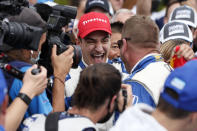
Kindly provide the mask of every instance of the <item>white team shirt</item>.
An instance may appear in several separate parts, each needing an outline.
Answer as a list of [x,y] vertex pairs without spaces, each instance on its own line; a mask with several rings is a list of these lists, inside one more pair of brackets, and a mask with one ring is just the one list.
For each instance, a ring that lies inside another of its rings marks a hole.
[[[78,68],[74,69],[71,68],[68,76],[66,77],[68,78],[65,82],[65,96],[67,97],[71,97],[73,95],[78,83],[80,75],[80,73],[83,69],[83,67],[84,65],[84,68],[88,66],[84,61],[82,57],[82,64],[83,64],[81,67],[80,64],[79,64]],[[119,70],[122,75],[122,80],[123,80],[128,77],[129,73],[128,75],[125,71],[122,70],[126,70],[124,66],[122,65],[120,64],[122,63],[118,63],[112,62],[114,63],[109,63],[111,64],[117,69]]]
[[[95,125],[91,120],[86,117],[81,116],[77,115],[71,115],[66,112],[63,112],[60,116],[60,118],[58,122],[58,131],[86,131],[86,129],[91,129],[89,128],[96,130],[94,131],[98,131],[98,130]],[[24,126],[23,131],[45,131],[45,126],[46,116],[42,114],[36,114],[26,119],[23,123]]]
[[151,116],[151,112],[152,113],[154,109],[151,107],[145,104],[138,104],[134,106],[129,108],[123,112],[123,113],[119,118],[116,123],[115,126],[110,129],[110,131],[167,131],[167,129],[162,126],[155,118]]

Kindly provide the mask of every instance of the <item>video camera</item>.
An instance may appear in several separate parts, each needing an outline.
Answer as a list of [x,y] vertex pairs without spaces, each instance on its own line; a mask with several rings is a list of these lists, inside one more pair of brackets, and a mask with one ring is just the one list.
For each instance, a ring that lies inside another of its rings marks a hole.
[[[22,49],[37,50],[39,46],[39,42],[42,34],[43,33],[43,29],[38,27],[30,26],[26,24],[22,23],[13,22],[9,22],[5,20],[8,17],[14,15],[20,15],[20,13],[24,10],[25,6],[28,6],[28,2],[25,0],[0,0],[0,50],[4,52],[5,51],[1,49],[4,45],[8,45],[16,49]],[[40,56],[40,60],[38,62],[39,65],[43,65],[46,69],[47,67],[48,76],[51,76],[53,73],[53,69],[51,63],[51,50],[54,44],[58,45],[57,46],[57,53],[58,55],[68,49],[68,45],[72,45],[74,48],[73,64],[72,68],[77,68],[78,65],[81,59],[81,50],[79,46],[75,46],[71,41],[69,36],[66,33],[62,32],[62,27],[67,26],[70,21],[70,20],[75,18],[77,13],[77,8],[75,7],[59,5],[57,5],[52,7],[52,12],[49,17],[47,24],[47,31],[48,29],[47,39],[45,43],[42,48],[42,52]]]
[[4,16],[2,17],[4,18],[10,15],[16,15],[20,14],[21,10],[22,12],[23,7],[29,7],[29,3],[28,0],[0,0],[0,16]]
[[42,35],[43,31],[42,29],[38,27],[30,26],[24,23],[10,22],[0,21],[0,45],[4,44],[8,44],[10,46],[14,47],[16,49],[24,49],[35,50],[35,52],[38,48],[40,39]]
[[47,31],[48,29],[47,39],[45,43],[46,44],[43,44],[41,52],[40,59],[38,62],[39,64],[44,66],[47,70],[48,76],[52,75],[53,73],[53,69],[51,63],[51,50],[54,44],[58,45],[57,46],[57,55],[61,54],[63,52],[68,49],[68,45],[72,45],[74,49],[73,63],[72,68],[77,68],[82,56],[81,50],[79,46],[77,46],[72,43],[70,38],[68,34],[62,31],[62,28],[66,26],[70,21],[70,20],[75,18],[77,13],[77,9],[76,7],[60,5],[56,5],[52,7],[53,12],[52,15],[51,13],[47,22]]
[[29,7],[29,2],[26,0],[0,0],[0,53],[1,51],[0,60],[0,68],[2,69],[6,72],[21,80],[22,80],[24,73],[8,64],[6,63],[8,62],[7,57],[3,57],[6,56],[1,54],[3,54],[7,51],[13,48],[16,49],[26,49],[33,50],[37,51],[39,46],[39,42],[43,32],[43,29],[38,27],[27,25],[29,24],[14,22],[9,22],[8,17],[16,17],[16,18],[20,17],[21,13],[24,11],[26,11],[25,8],[28,9],[27,7]]
[[35,52],[38,48],[40,39],[43,32],[42,28],[26,25],[28,24],[13,22],[9,22],[8,20],[4,20],[11,16],[20,15],[21,12],[24,8],[29,6],[29,2],[26,0],[0,0],[0,39],[1,51],[5,51],[3,49],[4,45],[2,44],[6,44],[13,47],[14,48],[19,49],[23,48],[24,49],[35,50]]

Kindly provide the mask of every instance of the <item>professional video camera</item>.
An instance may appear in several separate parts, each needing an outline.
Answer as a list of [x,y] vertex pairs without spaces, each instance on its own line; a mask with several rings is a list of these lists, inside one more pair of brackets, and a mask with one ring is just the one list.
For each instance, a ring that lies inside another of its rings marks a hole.
[[28,25],[24,23],[13,22],[9,22],[8,18],[14,17],[19,18],[22,13],[27,11],[29,4],[27,0],[0,0],[0,52],[5,52],[0,54],[0,68],[1,68],[6,72],[10,74],[19,79],[23,78],[24,73],[17,69],[18,68],[13,67],[6,62],[8,62],[7,57],[3,57],[9,47],[9,50],[13,48],[16,49],[21,49],[38,50],[40,38],[41,38],[44,29]]
[[23,7],[29,7],[29,3],[28,0],[0,0],[0,16],[4,16],[2,17],[4,18],[9,15],[15,15],[20,14],[21,10],[22,12]]
[[[41,28],[27,25],[28,24],[14,22],[10,22],[0,21],[0,45],[4,44],[8,44],[8,45],[13,47],[17,49],[21,49],[21,48],[25,49],[34,50],[36,51],[37,50],[39,46],[39,42],[42,35],[43,31]],[[0,50],[2,50],[1,48]]]
[[76,7],[60,5],[57,5],[52,7],[53,13],[51,14],[50,15],[47,23],[48,27],[47,41],[43,44],[41,52],[40,59],[38,62],[40,64],[46,67],[48,72],[48,76],[52,75],[53,73],[53,69],[51,65],[51,50],[54,44],[58,45],[57,46],[57,53],[58,55],[68,49],[68,45],[72,45],[74,47],[74,51],[73,62],[72,68],[77,68],[82,56],[80,47],[75,45],[72,43],[68,34],[62,31],[62,27],[65,27],[70,21],[70,20],[75,18],[77,13],[77,9]]
[[26,25],[28,24],[13,22],[8,22],[8,20],[5,20],[6,18],[11,16],[20,15],[21,12],[24,8],[29,6],[29,4],[27,0],[0,0],[0,39],[1,51],[5,51],[3,49],[3,44],[6,44],[13,47],[14,48],[21,49],[21,48],[33,50],[37,50],[38,48],[40,39],[43,32],[44,31],[40,28],[32,26]]

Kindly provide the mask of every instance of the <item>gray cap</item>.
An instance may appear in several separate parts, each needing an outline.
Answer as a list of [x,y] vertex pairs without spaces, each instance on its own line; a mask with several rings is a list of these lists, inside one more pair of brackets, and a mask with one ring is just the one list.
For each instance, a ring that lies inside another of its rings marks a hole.
[[109,5],[108,0],[87,0],[85,8],[85,13],[87,13],[92,9],[97,7],[103,9],[105,12],[110,13],[109,10]]
[[195,28],[197,27],[197,18],[196,13],[194,9],[188,6],[184,5],[185,6],[181,6],[173,10],[173,12],[171,14],[169,21],[176,21],[181,22],[187,24],[187,25],[192,27]]
[[188,26],[186,24],[179,22],[174,21],[170,22],[165,25],[164,26],[161,30],[160,33],[160,41],[162,44],[167,41],[169,40],[176,39],[182,39],[186,41],[191,42],[193,41],[193,38],[192,33]]

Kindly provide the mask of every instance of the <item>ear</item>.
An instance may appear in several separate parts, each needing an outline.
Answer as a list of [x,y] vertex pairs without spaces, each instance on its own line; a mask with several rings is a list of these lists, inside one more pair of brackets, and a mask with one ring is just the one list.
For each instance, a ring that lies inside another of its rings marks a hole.
[[157,50],[160,51],[161,43],[162,42],[158,42],[157,46],[156,47]]
[[115,101],[117,97],[118,96],[114,95],[111,100],[110,105],[110,110],[108,111],[113,112],[114,111]]
[[121,40],[123,41],[122,50],[123,54],[124,53],[127,51],[128,47],[128,45],[125,39]]

